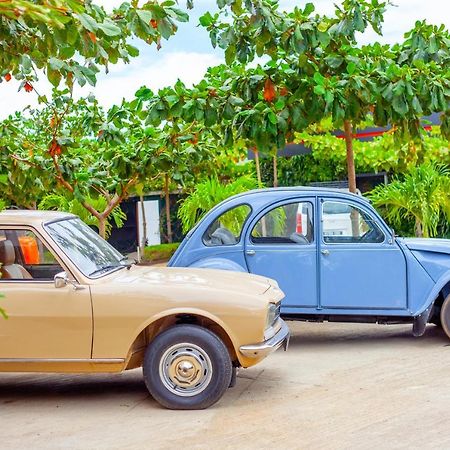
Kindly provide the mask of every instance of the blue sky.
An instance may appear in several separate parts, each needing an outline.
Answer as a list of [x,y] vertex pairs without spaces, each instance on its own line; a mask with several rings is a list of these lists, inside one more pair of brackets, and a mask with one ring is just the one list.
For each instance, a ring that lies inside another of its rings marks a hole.
[[[92,91],[105,107],[118,103],[124,98],[131,98],[139,86],[146,85],[154,90],[173,84],[179,77],[188,85],[199,81],[208,67],[223,62],[222,51],[212,49],[208,35],[202,28],[197,26],[199,16],[208,10],[212,11],[216,9],[216,0],[196,0],[194,10],[189,12],[191,22],[180,25],[178,33],[168,41],[163,41],[163,48],[158,52],[155,47],[139,43],[142,54],[128,65],[120,64],[110,67],[109,75],[101,74],[96,87],[77,88],[76,95],[86,95]],[[443,23],[450,29],[450,0],[393,0],[394,6],[390,7],[386,14],[382,38],[371,32],[367,33],[358,40],[363,43],[375,40],[391,43],[401,40],[403,34],[414,26],[414,22],[419,19],[426,19],[429,23],[439,24]],[[23,91],[17,94],[18,82],[0,83],[0,119],[30,104],[34,107],[37,103],[35,94],[28,94]],[[313,0],[317,11],[321,13],[332,13],[336,2],[331,0]],[[304,5],[306,0],[279,0],[282,8],[287,9]],[[40,92],[49,93],[51,88],[43,76],[37,86]],[[121,0],[95,0],[107,8],[111,8],[121,3]]]

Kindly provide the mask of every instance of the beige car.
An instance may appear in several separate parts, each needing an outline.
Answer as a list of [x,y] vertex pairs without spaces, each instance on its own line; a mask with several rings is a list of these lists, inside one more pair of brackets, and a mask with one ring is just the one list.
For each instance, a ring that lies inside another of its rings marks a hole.
[[289,337],[288,326],[279,318],[280,304],[283,294],[275,281],[263,277],[225,271],[198,269],[149,268],[135,265],[126,259],[76,216],[54,212],[30,211],[5,211],[0,213],[0,291],[3,295],[0,305],[9,318],[0,320],[0,372],[117,372],[142,367],[145,382],[152,396],[165,407],[177,409],[192,409],[205,408],[215,403],[234,382],[237,367],[250,367],[281,346],[286,348]]

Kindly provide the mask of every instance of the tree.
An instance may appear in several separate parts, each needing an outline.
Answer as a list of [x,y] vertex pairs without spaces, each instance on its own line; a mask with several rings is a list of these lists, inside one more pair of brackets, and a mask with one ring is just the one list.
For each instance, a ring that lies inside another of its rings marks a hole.
[[130,106],[136,110],[139,115],[145,118],[146,123],[159,128],[160,132],[158,158],[155,162],[155,170],[161,174],[162,182],[161,184],[165,199],[165,211],[168,243],[172,243],[172,233],[170,209],[170,187],[175,186],[186,186],[195,179],[195,174],[201,167],[211,174],[212,167],[207,167],[218,152],[217,135],[210,126],[213,122],[207,118],[210,113],[216,114],[215,110],[210,109],[204,110],[206,103],[205,96],[209,95],[204,83],[191,89],[187,89],[183,82],[179,81],[174,86],[161,89],[156,96],[150,89],[143,87],[136,94],[136,99]]
[[0,137],[0,147],[7,163],[2,170],[7,172],[8,180],[26,176],[32,179],[39,178],[41,185],[49,187],[47,194],[53,192],[64,195],[69,202],[76,200],[97,220],[100,234],[105,238],[108,219],[121,202],[151,177],[154,162],[158,152],[159,131],[149,127],[143,129],[141,121],[126,109],[116,106],[105,112],[97,103],[94,98],[82,99],[75,102],[67,91],[55,96],[50,106],[39,110],[32,111],[30,115],[17,115],[4,121],[2,128],[4,132]]
[[[44,196],[39,203],[38,208],[42,210],[57,210],[67,212],[79,216],[86,224],[95,226],[100,228],[100,224],[98,218],[89,213],[85,207],[75,198],[69,199],[64,195],[52,193]],[[111,218],[115,225],[115,226],[119,228],[123,226],[126,216],[119,206],[117,206],[106,219],[105,230],[105,238],[110,237],[112,226],[109,219]],[[89,198],[85,201],[98,211],[104,211],[107,206],[105,197],[99,197],[94,199]]]
[[[245,65],[257,56],[268,55],[272,60],[262,69],[269,75],[264,79],[271,93],[287,88],[293,101],[291,118],[294,131],[302,131],[309,123],[318,122],[326,117],[332,117],[335,126],[344,129],[346,139],[348,172],[350,190],[355,191],[356,186],[354,165],[352,128],[365,118],[368,112],[373,113],[375,123],[381,126],[392,125],[398,138],[404,140],[421,140],[420,118],[433,112],[443,112],[441,129],[444,136],[450,137],[450,115],[448,107],[450,95],[447,67],[450,58],[448,33],[444,27],[429,26],[423,22],[417,22],[413,30],[406,34],[404,42],[393,46],[382,46],[378,43],[368,46],[359,47],[356,42],[355,33],[365,31],[370,25],[379,35],[387,2],[374,1],[344,0],[332,17],[313,15],[314,5],[309,3],[302,9],[296,8],[290,13],[278,11],[278,3],[267,0],[247,1],[248,8],[233,7],[233,21],[221,21],[221,15],[206,14],[200,21],[209,31],[213,45],[218,45],[225,50],[227,65],[236,60]],[[273,68],[282,73],[278,82],[269,74]]]
[[400,224],[403,219],[413,219],[415,223],[415,232],[417,237],[436,237],[438,226],[443,217],[450,222],[450,168],[437,164],[424,164],[414,168],[402,179],[397,179],[388,185],[375,188],[369,196],[375,206],[382,209],[386,218],[395,224]]
[[188,15],[174,6],[174,2],[167,1],[160,4],[156,2],[147,2],[140,8],[137,1],[123,3],[108,14],[103,8],[89,1],[73,0],[64,1],[58,0],[8,0],[0,2],[0,77],[7,81],[14,77],[22,81],[21,86],[27,91],[33,90],[32,82],[37,79],[38,70],[43,70],[49,80],[56,88],[63,79],[70,88],[75,81],[82,86],[87,83],[94,85],[101,65],[107,70],[109,64],[114,64],[121,60],[128,63],[130,58],[138,56],[139,50],[130,43],[131,38],[136,37],[150,44],[156,43],[159,47],[161,38],[167,39],[177,31],[177,22],[188,21]]

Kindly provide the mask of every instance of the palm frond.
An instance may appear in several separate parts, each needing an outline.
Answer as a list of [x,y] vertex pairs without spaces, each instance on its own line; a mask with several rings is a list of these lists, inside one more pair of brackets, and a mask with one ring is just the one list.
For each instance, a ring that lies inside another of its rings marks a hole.
[[369,195],[375,207],[380,208],[386,219],[397,225],[404,219],[413,219],[419,227],[424,237],[435,237],[439,226],[443,219],[450,220],[450,169],[444,165],[433,163],[427,163],[416,167],[409,171],[403,179],[396,179],[388,185],[375,188]]
[[[215,177],[209,178],[197,185],[196,189],[183,201],[178,211],[178,216],[182,223],[183,232],[187,232],[212,208],[222,201],[232,196],[258,187],[257,181],[252,175],[247,175],[239,178],[231,183],[223,184]],[[235,209],[235,216],[226,217],[222,220],[228,221],[227,227],[233,230],[234,224],[238,224],[242,223],[242,217],[238,217],[239,214],[246,214],[244,210]]]

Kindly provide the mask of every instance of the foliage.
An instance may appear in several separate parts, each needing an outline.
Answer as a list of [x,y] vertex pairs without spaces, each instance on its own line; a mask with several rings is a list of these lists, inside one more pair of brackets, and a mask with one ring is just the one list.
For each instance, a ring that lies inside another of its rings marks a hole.
[[219,181],[216,177],[212,177],[197,185],[196,189],[185,199],[179,209],[178,216],[182,222],[183,230],[186,233],[211,209],[222,201],[236,194],[256,188],[258,185],[254,177],[248,175],[239,178],[230,183],[224,184]]
[[[128,112],[124,115],[122,109],[116,106],[105,112],[92,97],[75,101],[67,91],[55,92],[54,99],[48,107],[25,114],[18,114],[5,120],[0,128],[0,145],[2,157],[0,164],[0,174],[9,181],[8,185],[10,190],[18,189],[18,184],[12,184],[10,180],[22,180],[20,192],[10,192],[10,200],[17,204],[21,204],[22,198],[38,199],[51,192],[66,196],[69,202],[74,199],[98,220],[100,234],[105,235],[106,220],[116,207],[151,176],[154,165],[159,149],[159,134],[157,130],[143,128],[140,120]],[[34,189],[37,184],[41,189]]]
[[171,243],[169,244],[164,244],[149,246],[145,247],[144,252],[142,259],[142,262],[149,262],[168,261],[179,247],[180,243]]
[[372,191],[369,196],[375,207],[381,208],[386,218],[395,224],[401,224],[403,220],[414,219],[416,236],[433,237],[437,235],[438,227],[443,218],[450,222],[450,168],[437,164],[423,164],[410,170],[403,180],[397,179],[385,186],[379,186]]
[[[439,162],[450,166],[450,145],[448,140],[442,138],[437,126],[432,131],[424,133],[420,142],[415,142],[397,143],[392,133],[388,132],[368,142],[354,140],[355,164],[357,173],[372,173],[385,172],[399,175],[424,162]],[[308,128],[308,132],[297,133],[295,141],[300,142],[312,150],[310,154],[293,156],[289,158],[280,158],[278,163],[279,169],[279,183],[283,186],[306,185],[312,182],[344,180],[346,176],[345,157],[346,153],[345,142],[328,131],[334,127],[316,125]],[[268,185],[272,183],[271,160],[262,160],[263,181]],[[366,121],[367,126],[373,125],[371,121]]]
[[57,87],[63,79],[71,87],[75,81],[82,86],[87,83],[94,85],[101,65],[107,70],[109,64],[115,64],[120,60],[126,63],[132,58],[139,55],[139,50],[129,42],[134,38],[139,38],[150,44],[156,43],[159,47],[161,38],[167,39],[177,31],[177,22],[184,22],[188,20],[187,14],[174,6],[176,2],[166,1],[161,3],[147,2],[141,7],[137,6],[138,1],[124,2],[110,13],[91,1],[73,0],[62,1],[58,0],[8,0],[0,2],[0,77],[9,82],[12,76],[22,81],[21,87],[28,91],[33,90],[32,81],[37,79],[38,70],[43,70],[52,84]]
[[[334,15],[326,16],[314,13],[314,6],[309,3],[303,9],[297,8],[290,12],[280,12],[277,1],[265,0],[218,1],[228,15],[230,6],[232,20],[223,17],[223,12],[214,16],[207,12],[199,21],[209,31],[212,43],[224,49],[227,65],[211,68],[203,80],[191,89],[186,89],[178,84],[173,88],[160,91],[157,95],[138,96],[146,121],[156,126],[167,120],[198,124],[198,133],[214,131],[224,147],[244,146],[273,158],[274,168],[273,183],[277,184],[277,150],[293,139],[295,132],[304,132],[308,126],[329,118],[335,128],[345,128],[348,170],[354,172],[351,128],[365,121],[368,113],[372,114],[374,123],[379,126],[392,125],[396,144],[421,141],[421,129],[420,118],[433,112],[443,112],[441,132],[444,137],[450,136],[450,115],[448,111],[450,96],[450,84],[447,68],[450,57],[450,39],[447,29],[418,22],[401,43],[391,46],[377,44],[359,47],[354,36],[371,28],[380,34],[387,2],[346,0],[336,7]],[[267,63],[249,67],[248,63],[266,54],[270,59]]]
[[[308,3],[303,9],[297,8],[290,12],[279,11],[277,2],[263,0],[246,2],[251,8],[232,7],[233,20],[222,20],[221,15],[211,16],[208,12],[200,22],[208,29],[213,45],[218,45],[225,50],[228,66],[237,59],[241,63],[245,64],[257,57],[268,55],[271,60],[264,68],[259,79],[250,78],[241,91],[255,95],[259,89],[247,89],[252,86],[264,89],[266,103],[276,103],[286,90],[292,94],[279,113],[289,106],[294,108],[296,114],[290,114],[297,130],[328,116],[332,117],[335,127],[341,126],[344,119],[357,123],[364,119],[368,112],[373,111],[375,124],[382,126],[392,122],[400,132],[400,136],[417,138],[420,134],[420,118],[433,112],[444,112],[442,133],[449,136],[450,113],[448,115],[449,81],[446,69],[450,60],[450,37],[444,26],[438,27],[418,21],[413,29],[406,34],[403,42],[392,46],[375,44],[359,47],[355,37],[357,32],[362,33],[370,27],[379,34],[388,2],[375,1],[344,0],[340,6],[336,6],[335,14],[330,17],[314,14],[314,4]],[[246,98],[232,90],[232,95],[245,101],[242,105],[248,105]]]
[[[99,227],[98,219],[87,211],[78,200],[74,199],[70,200],[67,197],[60,194],[47,194],[39,203],[38,208],[42,210],[55,210],[67,212],[78,216],[87,224]],[[111,219],[118,228],[123,226],[126,216],[119,206],[118,206],[112,210],[111,214],[106,221],[106,237],[109,237],[112,229]],[[107,200],[103,197],[99,197],[94,199],[88,197],[87,202],[92,205],[92,207],[98,211],[104,210],[107,206]]]

